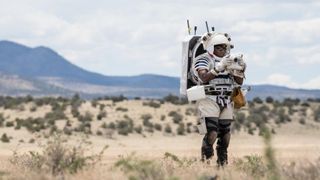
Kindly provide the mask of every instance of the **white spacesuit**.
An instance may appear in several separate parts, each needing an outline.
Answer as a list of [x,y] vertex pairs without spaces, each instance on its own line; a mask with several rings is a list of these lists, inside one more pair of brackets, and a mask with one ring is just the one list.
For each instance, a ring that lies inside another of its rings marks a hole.
[[197,106],[200,116],[201,121],[206,129],[201,149],[202,160],[212,158],[214,153],[213,149],[213,145],[217,137],[218,139],[216,148],[217,154],[217,164],[222,166],[228,163],[227,158],[227,150],[230,139],[230,127],[233,120],[233,105],[231,99],[230,99],[233,88],[242,84],[243,83],[244,71],[246,67],[242,55],[236,56],[231,56],[230,51],[233,46],[230,37],[224,33],[209,32],[201,37],[203,47],[207,52],[196,57],[193,62],[191,70],[192,77],[196,84],[204,86],[205,93],[205,97],[197,100]]

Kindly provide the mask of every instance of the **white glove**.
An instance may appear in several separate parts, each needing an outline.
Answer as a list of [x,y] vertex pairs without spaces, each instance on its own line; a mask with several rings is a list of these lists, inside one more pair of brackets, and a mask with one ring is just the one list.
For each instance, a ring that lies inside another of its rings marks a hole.
[[220,72],[226,69],[226,67],[231,65],[233,63],[233,59],[232,59],[228,57],[224,57],[226,58],[222,58],[222,60],[216,64],[215,69]]
[[241,54],[237,56],[233,59],[236,59],[238,63],[243,69],[244,71],[246,67],[246,64],[243,59],[243,55]]
[[244,71],[246,67],[246,64],[243,59],[243,55],[241,53],[240,55],[232,56],[229,58],[233,60],[233,62],[230,66],[226,67],[226,69],[231,70],[237,70],[245,72]]

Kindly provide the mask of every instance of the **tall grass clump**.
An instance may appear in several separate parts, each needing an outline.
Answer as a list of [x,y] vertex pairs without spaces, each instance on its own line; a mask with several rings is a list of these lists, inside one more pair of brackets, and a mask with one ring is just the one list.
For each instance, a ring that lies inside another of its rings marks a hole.
[[53,139],[43,146],[42,152],[29,151],[28,153],[20,154],[16,151],[14,151],[13,155],[10,159],[10,162],[15,166],[19,168],[28,172],[38,172],[43,173],[50,174],[55,177],[63,177],[67,173],[74,174],[87,167],[93,166],[100,161],[104,151],[108,147],[103,148],[99,154],[93,155],[88,156],[84,155],[85,148],[84,147],[85,141],[82,141],[79,145],[75,146],[70,146],[64,138],[59,134],[54,134]]

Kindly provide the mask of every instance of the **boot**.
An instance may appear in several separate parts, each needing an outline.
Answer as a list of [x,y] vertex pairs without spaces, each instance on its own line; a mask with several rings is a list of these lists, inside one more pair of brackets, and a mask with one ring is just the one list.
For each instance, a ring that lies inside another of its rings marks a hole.
[[218,167],[222,167],[228,164],[228,156],[227,149],[223,147],[219,146],[216,147],[217,155],[217,163]]
[[230,137],[230,132],[226,133],[221,133],[218,135],[218,139],[216,148],[217,154],[217,162],[218,166],[223,166],[228,164],[228,152],[227,150],[229,145]]
[[204,161],[211,158],[214,154],[213,147],[213,145],[209,144],[207,141],[207,135],[203,138],[202,142],[201,153],[201,160]]

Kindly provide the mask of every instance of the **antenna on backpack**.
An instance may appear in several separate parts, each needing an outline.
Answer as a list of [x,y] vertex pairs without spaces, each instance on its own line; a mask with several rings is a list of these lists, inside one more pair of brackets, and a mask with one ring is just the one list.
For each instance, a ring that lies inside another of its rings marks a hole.
[[206,25],[207,32],[209,33],[209,27],[207,21],[205,21]]
[[188,34],[190,35],[191,31],[190,24],[189,25],[189,20],[187,20],[187,21]]
[[194,26],[194,35],[196,35],[197,27],[198,26]]

